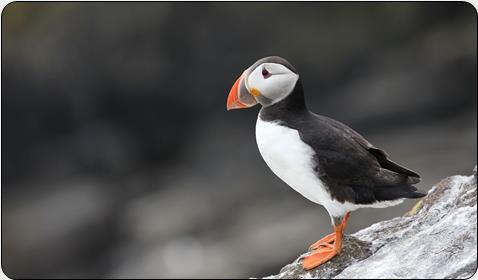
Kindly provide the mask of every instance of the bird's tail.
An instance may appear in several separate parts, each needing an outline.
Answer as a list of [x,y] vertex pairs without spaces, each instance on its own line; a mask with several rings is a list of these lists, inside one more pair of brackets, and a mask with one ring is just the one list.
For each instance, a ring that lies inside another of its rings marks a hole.
[[389,186],[381,188],[377,188],[374,190],[374,194],[377,200],[393,200],[401,198],[408,198],[413,199],[420,198],[426,196],[426,194],[421,192],[415,187],[411,185],[406,184],[404,185],[395,186],[391,187]]

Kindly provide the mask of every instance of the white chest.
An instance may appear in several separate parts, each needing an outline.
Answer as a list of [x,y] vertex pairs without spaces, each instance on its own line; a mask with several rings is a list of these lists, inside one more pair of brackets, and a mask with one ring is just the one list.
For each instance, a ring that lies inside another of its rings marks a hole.
[[300,138],[298,131],[278,124],[273,122],[266,122],[258,118],[256,125],[256,139],[259,150],[266,163],[275,174],[292,188],[308,199],[316,203],[326,206],[330,201],[330,195],[327,193],[323,184],[316,176],[313,170],[314,165],[313,156],[315,154],[311,147],[304,143]]

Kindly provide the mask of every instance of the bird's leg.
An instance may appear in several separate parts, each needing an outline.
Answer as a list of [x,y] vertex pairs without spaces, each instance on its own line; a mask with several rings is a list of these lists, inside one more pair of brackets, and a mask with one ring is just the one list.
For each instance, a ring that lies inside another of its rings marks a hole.
[[[322,246],[328,246],[328,244],[333,244],[331,243],[335,242],[336,233],[334,232],[317,241],[309,247],[309,250],[315,250]],[[349,217],[350,213],[351,212],[347,212],[341,222],[341,223],[343,227],[343,231],[345,231],[347,221]]]
[[324,238],[313,244],[311,247],[313,250],[308,256],[304,257],[302,265],[304,269],[309,270],[314,268],[328,261],[341,252],[342,247],[343,233],[346,227],[346,224],[349,217],[349,212],[347,212],[343,218],[342,221],[333,226],[334,230],[334,233],[330,234]]

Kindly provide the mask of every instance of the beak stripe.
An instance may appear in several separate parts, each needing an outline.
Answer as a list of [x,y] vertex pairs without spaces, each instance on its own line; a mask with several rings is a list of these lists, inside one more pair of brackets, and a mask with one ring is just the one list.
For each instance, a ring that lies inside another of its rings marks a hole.
[[242,78],[242,74],[236,81],[230,91],[227,100],[227,110],[247,108],[247,106],[241,102],[240,102],[238,94],[238,89],[240,82]]

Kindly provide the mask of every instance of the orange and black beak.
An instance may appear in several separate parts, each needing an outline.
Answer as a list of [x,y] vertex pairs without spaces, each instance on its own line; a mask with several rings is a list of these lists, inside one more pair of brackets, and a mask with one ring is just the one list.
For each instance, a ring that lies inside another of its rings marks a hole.
[[248,108],[253,106],[257,104],[257,101],[251,93],[250,94],[245,85],[245,78],[248,74],[247,69],[236,81],[230,91],[227,100],[227,110]]

